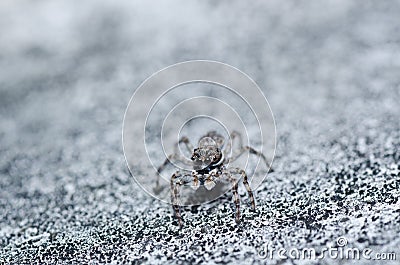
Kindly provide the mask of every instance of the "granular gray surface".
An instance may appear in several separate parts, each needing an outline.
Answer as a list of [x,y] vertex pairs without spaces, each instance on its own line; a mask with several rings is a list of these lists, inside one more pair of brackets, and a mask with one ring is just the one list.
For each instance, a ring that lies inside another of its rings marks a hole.
[[[269,1],[253,3],[222,1],[174,1],[154,3],[131,1],[123,2],[87,1],[83,3],[44,1],[2,1],[0,5],[0,126],[0,263],[10,264],[47,263],[142,263],[155,264],[192,263],[253,264],[309,264],[309,260],[258,259],[257,252],[268,243],[277,248],[315,248],[319,254],[325,246],[336,246],[338,237],[346,237],[349,247],[371,248],[374,253],[395,252],[397,261],[375,261],[347,259],[324,259],[310,262],[321,264],[399,264],[400,228],[400,26],[398,1]],[[121,129],[124,110],[135,88],[152,73],[168,65],[190,59],[210,59],[228,63],[246,72],[262,87],[274,112],[277,128],[277,149],[272,172],[256,192],[257,212],[251,212],[245,192],[241,191],[243,218],[241,225],[234,224],[234,206],[230,195],[208,204],[184,209],[185,226],[181,231],[172,217],[170,206],[152,198],[142,191],[129,175],[124,159],[121,143]]]

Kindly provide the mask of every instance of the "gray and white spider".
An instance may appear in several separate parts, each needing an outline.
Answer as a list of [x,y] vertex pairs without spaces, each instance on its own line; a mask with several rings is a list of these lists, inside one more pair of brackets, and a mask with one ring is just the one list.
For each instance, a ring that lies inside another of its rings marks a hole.
[[[255,210],[255,202],[253,194],[249,184],[247,175],[243,169],[233,167],[229,168],[227,165],[239,158],[244,153],[248,151],[262,158],[269,168],[269,165],[265,156],[251,147],[242,145],[242,139],[240,133],[234,131],[230,134],[231,139],[224,150],[225,139],[223,136],[214,131],[210,131],[199,140],[197,148],[193,148],[187,137],[183,137],[179,140],[178,145],[184,143],[188,151],[192,153],[191,160],[192,171],[184,170],[176,171],[172,176],[170,181],[171,195],[171,202],[173,206],[174,212],[180,226],[184,225],[183,224],[179,206],[180,190],[181,186],[190,185],[195,191],[202,185],[209,191],[215,186],[218,181],[226,180],[231,183],[235,206],[236,207],[235,218],[236,223],[240,223],[240,204],[238,192],[238,181],[242,178],[250,200],[252,209]],[[163,164],[158,169],[159,176],[172,159],[176,159],[180,161],[186,160],[176,152],[167,157]],[[239,142],[239,150],[232,152],[232,143],[237,138]],[[160,192],[159,179],[157,179],[155,191]],[[235,176],[239,175],[241,178],[235,178]],[[232,156],[228,157],[231,152]]]

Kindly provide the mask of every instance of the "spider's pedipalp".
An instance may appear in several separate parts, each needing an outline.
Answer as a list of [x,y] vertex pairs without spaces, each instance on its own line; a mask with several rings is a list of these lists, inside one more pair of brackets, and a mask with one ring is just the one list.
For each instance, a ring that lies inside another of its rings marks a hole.
[[216,184],[214,180],[213,180],[211,176],[210,176],[205,180],[204,185],[207,190],[210,190],[214,188]]
[[192,172],[193,178],[193,180],[191,182],[191,187],[193,190],[197,190],[199,188],[200,184],[199,178],[198,178],[197,174],[193,174]]

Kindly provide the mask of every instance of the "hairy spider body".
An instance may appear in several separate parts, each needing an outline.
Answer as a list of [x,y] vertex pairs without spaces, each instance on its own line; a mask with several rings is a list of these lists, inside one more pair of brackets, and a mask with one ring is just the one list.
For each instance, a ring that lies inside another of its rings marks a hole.
[[[210,131],[199,140],[197,149],[196,147],[194,150],[187,137],[182,137],[177,144],[185,143],[186,147],[192,154],[191,158],[193,171],[183,170],[176,171],[172,176],[170,181],[171,195],[171,201],[173,206],[174,212],[180,226],[183,226],[182,218],[180,212],[180,190],[183,185],[190,185],[195,191],[202,185],[208,190],[212,190],[218,181],[227,181],[231,183],[235,207],[235,219],[236,223],[240,223],[240,202],[238,192],[238,181],[242,179],[250,200],[252,209],[255,210],[255,202],[253,193],[248,182],[248,177],[243,169],[233,167],[229,169],[226,165],[234,161],[247,151],[253,154],[260,156],[269,167],[265,156],[261,153],[249,146],[243,146],[241,136],[238,132],[234,131],[230,134],[231,139],[224,151],[222,150],[224,146],[225,140],[223,136],[214,131]],[[170,159],[174,158],[184,162],[185,159],[181,157],[176,153],[168,156],[164,163],[158,169],[159,174],[170,162]],[[235,138],[239,140],[239,149],[230,156],[232,149],[232,142]],[[160,191],[159,180],[157,180],[155,191]]]

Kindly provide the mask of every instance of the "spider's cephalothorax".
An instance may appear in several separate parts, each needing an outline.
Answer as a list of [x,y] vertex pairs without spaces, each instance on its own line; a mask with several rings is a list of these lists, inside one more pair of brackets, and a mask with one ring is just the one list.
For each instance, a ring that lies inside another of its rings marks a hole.
[[[171,200],[175,214],[178,220],[179,225],[182,226],[182,221],[179,204],[180,190],[181,186],[185,185],[189,185],[196,190],[200,185],[204,185],[206,189],[210,190],[215,186],[217,181],[226,180],[232,184],[232,190],[236,208],[235,219],[238,224],[240,221],[240,204],[238,192],[238,181],[242,178],[250,199],[252,209],[255,210],[255,203],[253,194],[249,184],[247,176],[244,170],[239,168],[227,168],[226,165],[240,157],[244,152],[248,151],[252,154],[255,154],[262,157],[265,163],[269,166],[265,156],[251,147],[242,145],[241,135],[234,130],[231,134],[231,141],[224,147],[225,140],[223,136],[214,131],[209,132],[199,140],[197,148],[193,149],[187,137],[182,137],[177,144],[184,143],[188,151],[192,152],[191,158],[193,170],[191,172],[184,170],[177,171],[172,175],[170,183],[171,187]],[[170,155],[158,169],[159,173],[167,166],[172,158],[182,161],[186,160],[177,153]],[[239,142],[239,148],[236,152],[232,152],[232,143],[236,138]],[[159,185],[159,181],[157,180],[157,186],[155,190],[160,190]]]
[[206,137],[201,138],[198,144],[198,148],[194,149],[191,158],[193,162],[193,169],[202,174],[207,174],[213,169],[217,167],[222,164],[223,160],[223,154],[220,149],[217,143],[210,137],[206,136]]

